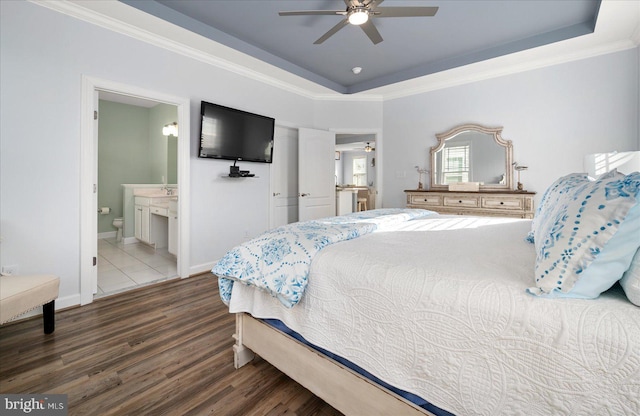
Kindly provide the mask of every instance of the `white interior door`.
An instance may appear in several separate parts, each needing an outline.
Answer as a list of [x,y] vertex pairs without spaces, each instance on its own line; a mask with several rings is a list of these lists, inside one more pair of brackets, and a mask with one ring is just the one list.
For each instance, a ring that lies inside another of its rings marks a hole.
[[274,150],[272,168],[270,228],[274,228],[294,222],[298,221],[298,130],[294,128],[276,126],[274,137]]
[[335,134],[328,131],[304,128],[299,128],[298,154],[298,220],[303,221],[336,215],[335,196]]
[[98,94],[94,86],[88,78],[83,77],[82,110],[82,117],[81,164],[81,179],[80,236],[80,268],[81,276],[80,283],[81,305],[91,303],[97,290],[97,164],[97,142],[98,122],[96,118],[98,107]]

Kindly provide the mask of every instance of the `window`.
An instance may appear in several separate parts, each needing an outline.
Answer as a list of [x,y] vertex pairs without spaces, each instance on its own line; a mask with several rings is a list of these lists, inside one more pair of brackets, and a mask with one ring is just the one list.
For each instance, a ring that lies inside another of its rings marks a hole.
[[367,186],[367,157],[357,157],[353,159],[353,183],[357,186]]
[[463,144],[450,147],[445,147],[442,152],[443,180],[444,184],[463,182],[469,182],[469,177],[470,169],[469,164],[470,144]]

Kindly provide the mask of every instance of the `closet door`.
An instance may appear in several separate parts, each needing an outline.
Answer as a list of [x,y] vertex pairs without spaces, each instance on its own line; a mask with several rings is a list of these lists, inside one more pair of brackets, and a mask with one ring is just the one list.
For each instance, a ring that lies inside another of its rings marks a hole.
[[299,132],[298,153],[298,217],[299,221],[311,220],[335,215],[336,210],[335,167],[335,133],[317,129],[300,128]]
[[270,228],[275,228],[279,226],[298,221],[298,129],[280,126],[276,126],[274,137],[274,147],[273,162],[271,166],[271,191]]

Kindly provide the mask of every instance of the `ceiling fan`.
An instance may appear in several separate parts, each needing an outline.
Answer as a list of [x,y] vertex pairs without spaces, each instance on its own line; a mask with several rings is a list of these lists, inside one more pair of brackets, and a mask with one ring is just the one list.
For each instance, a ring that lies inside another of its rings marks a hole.
[[434,16],[438,10],[438,7],[377,7],[385,0],[343,0],[347,7],[345,10],[331,10],[285,11],[279,12],[279,16],[321,15],[341,15],[346,17],[313,43],[316,44],[321,44],[348,24],[359,25],[365,33],[375,45],[383,41],[382,37],[370,18],[399,17]]

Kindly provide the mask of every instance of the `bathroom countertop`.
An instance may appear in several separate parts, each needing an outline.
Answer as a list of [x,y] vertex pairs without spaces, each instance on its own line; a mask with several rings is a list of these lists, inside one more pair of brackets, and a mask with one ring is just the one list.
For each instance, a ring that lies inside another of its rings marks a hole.
[[176,202],[178,201],[178,196],[174,195],[158,194],[152,194],[148,193],[136,194],[134,192],[134,197],[139,198],[145,198],[146,200],[145,202],[139,201],[137,199],[136,203],[140,203],[154,207],[165,209],[169,209],[171,201]]
[[134,189],[133,196],[139,196],[153,198],[157,198],[178,197],[177,190],[174,190],[170,195],[166,190],[154,189]]

